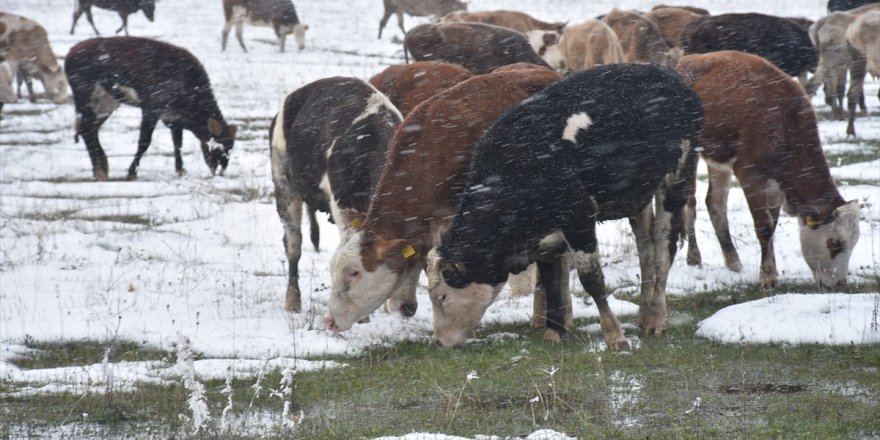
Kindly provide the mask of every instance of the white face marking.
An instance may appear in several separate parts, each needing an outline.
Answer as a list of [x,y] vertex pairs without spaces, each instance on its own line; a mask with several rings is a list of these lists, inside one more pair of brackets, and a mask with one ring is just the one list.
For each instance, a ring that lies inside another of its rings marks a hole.
[[293,28],[293,33],[299,49],[303,49],[305,46],[305,33],[308,28],[307,25],[300,24],[296,24]]
[[576,143],[576,135],[579,130],[586,130],[592,123],[591,118],[584,112],[580,112],[569,117],[566,122],[562,137],[563,140],[567,140],[573,143]]
[[859,238],[859,206],[857,201],[852,201],[836,209],[834,213],[835,218],[831,223],[814,227],[806,225],[801,222],[800,231],[802,253],[816,280],[826,287],[834,289],[845,285],[848,273],[848,263],[853,249]]

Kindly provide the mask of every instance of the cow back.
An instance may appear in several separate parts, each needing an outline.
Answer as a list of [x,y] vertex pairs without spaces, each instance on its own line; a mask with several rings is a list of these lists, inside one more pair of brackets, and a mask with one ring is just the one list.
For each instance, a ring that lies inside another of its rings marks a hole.
[[370,79],[370,83],[380,91],[385,94],[405,117],[415,106],[441,91],[449,88],[471,77],[470,71],[458,65],[440,62],[428,61],[423,61],[410,64],[390,66]]

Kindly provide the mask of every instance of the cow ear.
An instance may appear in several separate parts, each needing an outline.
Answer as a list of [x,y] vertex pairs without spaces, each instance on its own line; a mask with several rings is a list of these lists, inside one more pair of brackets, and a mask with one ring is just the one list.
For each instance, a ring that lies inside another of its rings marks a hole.
[[797,212],[798,216],[801,220],[802,224],[809,227],[815,227],[823,223],[823,222],[820,216],[820,213],[816,207],[808,205],[805,205],[798,208]]
[[207,123],[207,127],[210,134],[215,137],[220,137],[223,133],[223,128],[222,123],[213,117],[209,117]]
[[414,246],[404,239],[398,239],[386,240],[380,237],[376,237],[374,243],[379,261],[387,265],[393,271],[398,271],[402,269],[404,265],[417,258],[417,252]]
[[549,33],[544,33],[542,39],[545,46],[550,46],[554,45],[558,43],[558,34],[557,34],[553,32],[547,32]]

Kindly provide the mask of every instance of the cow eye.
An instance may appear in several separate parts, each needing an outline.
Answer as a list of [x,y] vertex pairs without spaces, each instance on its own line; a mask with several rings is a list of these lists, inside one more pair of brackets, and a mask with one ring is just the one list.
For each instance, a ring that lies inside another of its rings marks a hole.
[[447,298],[447,294],[443,294],[439,297],[438,301],[441,303],[445,302]]
[[349,279],[353,279],[359,276],[360,274],[361,273],[357,270],[355,269],[351,269],[347,271],[347,276]]
[[830,258],[833,259],[839,254],[844,251],[845,245],[842,240],[828,239],[826,245],[828,249],[830,254]]

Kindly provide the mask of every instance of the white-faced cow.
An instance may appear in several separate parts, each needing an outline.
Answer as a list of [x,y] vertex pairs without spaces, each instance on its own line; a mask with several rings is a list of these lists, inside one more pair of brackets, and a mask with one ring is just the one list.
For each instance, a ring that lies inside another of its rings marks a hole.
[[[355,78],[331,77],[312,82],[288,95],[270,127],[271,160],[277,210],[284,227],[284,243],[288,261],[288,285],[285,304],[286,310],[299,312],[301,308],[301,293],[298,283],[298,263],[301,256],[302,235],[301,226],[303,203],[307,205],[312,215],[316,210],[331,214],[343,240],[362,222],[369,205],[372,193],[384,164],[388,142],[403,117],[386,96],[364,81]],[[312,241],[317,249],[317,224],[311,215]],[[416,311],[407,309],[406,314],[410,315]]]
[[480,23],[463,22],[459,23],[424,24],[411,29],[406,35],[404,41],[405,50],[417,61],[435,60],[458,64],[477,74],[487,73],[501,66],[522,62],[549,67],[545,61],[534,51],[525,35],[511,29]]
[[459,65],[433,61],[421,61],[416,63],[390,66],[370,79],[370,83],[380,91],[384,93],[405,117],[413,108],[430,97],[459,83],[471,77],[471,72]]
[[[393,289],[407,288],[413,295],[426,255],[439,242],[439,234],[447,228],[463,191],[473,147],[484,130],[504,111],[561,77],[549,69],[526,68],[518,70],[476,76],[436,95],[416,107],[404,120],[395,133],[389,146],[388,159],[362,228],[345,239],[331,261],[332,290],[325,321],[326,329],[337,331],[347,330],[355,322],[367,316],[390,297]],[[399,307],[394,300],[387,309]]]
[[[608,305],[597,245],[596,222],[628,217],[637,239],[642,278],[641,322],[646,331],[662,332],[666,323],[665,283],[683,221],[683,211],[696,165],[696,146],[702,115],[700,100],[672,69],[654,65],[618,64],[595,67],[572,75],[542,91],[505,113],[487,130],[476,146],[465,192],[449,229],[442,237],[437,265],[443,279],[429,291],[435,306],[459,319],[458,331],[434,335],[441,345],[455,345],[472,332],[475,322],[460,319],[475,312],[480,317],[494,298],[493,292],[508,272],[516,272],[537,261],[541,280],[560,280],[559,274],[569,273],[564,253],[571,251],[582,283],[599,308],[601,326],[610,349],[623,342],[621,327]],[[561,335],[565,333],[557,289],[547,289],[548,326]],[[650,204],[655,199],[657,214]]]
[[68,81],[51,48],[45,29],[33,20],[13,14],[0,12],[0,54],[4,57],[11,74],[18,78],[19,90],[21,82],[27,83],[31,101],[35,101],[36,97],[33,91],[30,78],[38,78],[42,83],[48,98],[57,104],[68,100]]
[[121,103],[140,107],[142,114],[137,152],[128,170],[128,179],[136,179],[139,162],[151,143],[152,133],[160,119],[170,128],[174,146],[175,168],[179,176],[185,173],[181,156],[182,136],[184,129],[191,131],[200,141],[204,159],[212,174],[225,172],[234,142],[236,127],[226,123],[214,97],[208,76],[200,62],[185,49],[155,40],[133,37],[99,38],[82,41],[70,49],[65,60],[65,66],[73,92],[76,111],[76,140],[83,136],[92,164],[94,177],[98,180],[108,180],[108,162],[98,137],[99,128]]
[[677,59],[670,51],[670,47],[663,38],[656,24],[635,11],[625,11],[614,9],[601,19],[617,34],[624,53],[624,59],[630,63],[651,63],[674,67]]
[[[760,57],[736,51],[722,51],[717,53],[684,56],[677,69],[702,99],[705,110],[705,121],[699,144],[709,169],[709,188],[706,204],[728,268],[734,271],[741,270],[742,264],[729,233],[726,202],[733,174],[743,189],[761,247],[760,281],[764,287],[775,287],[778,281],[773,244],[773,236],[781,207],[799,219],[802,252],[817,281],[829,288],[846,287],[849,258],[859,236],[859,206],[856,201],[846,202],[835,188],[819,138],[815,113],[803,89],[785,73]],[[688,218],[689,237],[693,238],[693,217]],[[696,252],[696,241],[691,238],[689,254]],[[693,195],[689,211],[693,212]]]
[[[571,71],[579,71],[591,68],[598,65],[625,63],[625,55],[617,34],[606,24],[602,21],[594,19],[589,19],[584,22],[567,26],[560,37],[557,47],[561,58],[566,68]],[[552,49],[549,49],[546,56],[552,56]]]
[[243,26],[245,22],[255,26],[271,27],[275,32],[280,48],[280,52],[284,52],[286,35],[293,34],[299,49],[302,50],[305,46],[305,34],[309,27],[300,21],[291,0],[223,0],[225,23],[222,33],[222,51],[226,48],[229,32],[234,24],[236,31],[235,35],[243,51],[247,51],[243,41]]
[[849,26],[846,31],[846,38],[854,61],[852,67],[850,92],[848,98],[848,117],[847,134],[855,136],[854,122],[855,118],[856,102],[860,104],[863,110],[866,110],[863,86],[865,74],[870,73],[872,77],[876,78],[880,77],[880,9],[875,9],[860,15]]
[[93,6],[117,12],[122,20],[122,24],[120,28],[116,30],[117,35],[121,31],[125,30],[125,35],[128,35],[127,24],[127,20],[129,15],[141,10],[150,22],[154,21],[155,4],[155,0],[76,0],[77,4],[73,16],[73,20],[70,33],[73,34],[77,22],[84,11],[88,21],[97,35],[100,35],[93,21],[91,7]]
[[560,34],[566,25],[566,23],[559,22],[544,22],[522,12],[507,10],[491,10],[474,12],[460,11],[451,13],[444,16],[441,21],[445,23],[458,22],[476,22],[509,28],[525,34],[534,30],[539,30],[554,31]]
[[388,20],[392,14],[396,15],[401,32],[406,34],[403,22],[403,15],[406,14],[412,16],[430,16],[441,17],[455,11],[468,9],[466,3],[456,0],[383,0],[384,8],[383,18],[381,18],[378,36],[381,39],[382,32]]

